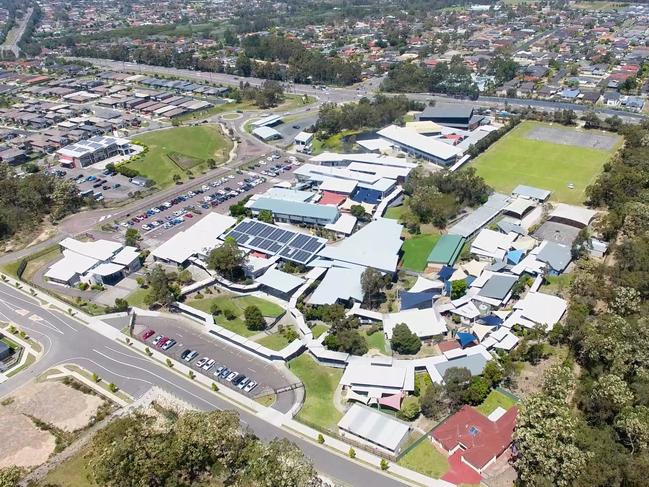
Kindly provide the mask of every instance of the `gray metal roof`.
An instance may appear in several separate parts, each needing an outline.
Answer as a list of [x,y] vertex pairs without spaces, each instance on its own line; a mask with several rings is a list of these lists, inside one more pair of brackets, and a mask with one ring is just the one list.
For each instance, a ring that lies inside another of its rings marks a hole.
[[505,298],[510,291],[512,287],[517,280],[517,276],[509,275],[496,274],[488,279],[478,294],[483,297],[501,300]]
[[498,215],[509,203],[510,197],[499,193],[493,193],[488,199],[486,203],[469,214],[464,218],[448,229],[448,234],[459,235],[463,237],[468,238]]
[[535,199],[541,201],[545,201],[551,195],[551,191],[525,185],[518,185],[512,192],[513,195],[518,195]]
[[474,354],[443,362],[434,365],[438,372],[443,377],[446,371],[451,368],[467,368],[473,376],[479,375],[482,373],[487,362],[486,358],[480,354]]
[[558,272],[562,272],[568,266],[572,259],[572,256],[570,247],[553,242],[547,241],[544,246],[537,255],[537,259],[548,264],[552,269]]
[[409,425],[395,418],[379,412],[371,408],[362,406],[354,403],[337,425],[342,429],[391,451],[396,451],[402,441],[409,431]]

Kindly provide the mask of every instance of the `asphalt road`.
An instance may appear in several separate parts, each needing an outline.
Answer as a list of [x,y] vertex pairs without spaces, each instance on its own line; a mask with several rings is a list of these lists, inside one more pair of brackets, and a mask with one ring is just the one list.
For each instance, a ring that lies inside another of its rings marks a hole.
[[287,438],[297,444],[314,463],[317,469],[325,475],[351,486],[394,487],[406,485],[374,469],[367,468],[269,423],[255,415],[239,409],[207,390],[193,383],[174,372],[143,357],[124,345],[109,340],[63,313],[44,307],[34,299],[26,296],[6,284],[0,283],[0,320],[14,322],[44,345],[44,354],[40,360],[22,372],[0,384],[0,397],[4,397],[20,386],[31,380],[57,364],[74,363],[96,373],[106,381],[115,383],[123,390],[136,398],[142,396],[152,385],[156,385],[202,410],[237,410],[244,425],[248,427],[259,437],[267,441],[277,437]]

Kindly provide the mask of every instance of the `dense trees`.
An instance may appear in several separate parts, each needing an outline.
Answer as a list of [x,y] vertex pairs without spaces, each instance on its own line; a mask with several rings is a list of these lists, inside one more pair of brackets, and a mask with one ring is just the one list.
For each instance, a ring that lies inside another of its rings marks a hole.
[[330,103],[321,104],[318,120],[316,124],[316,129],[320,138],[327,138],[345,130],[353,130],[379,128],[392,123],[401,121],[403,117],[408,111],[421,108],[420,104],[409,100],[404,96],[397,96],[391,97],[383,95],[378,95],[372,100],[363,97],[358,103],[348,103],[341,105]]
[[361,274],[361,286],[364,294],[364,298],[368,301],[370,307],[372,307],[373,299],[375,297],[381,292],[386,285],[386,280],[389,280],[389,276],[384,276],[374,268],[369,267]]
[[170,276],[160,265],[156,265],[146,273],[146,280],[149,290],[145,298],[145,303],[150,306],[154,304],[158,304],[164,306],[169,306],[180,297],[180,289]]
[[[431,69],[424,66],[408,62],[399,63],[391,67],[386,78],[382,84],[382,89],[388,92],[426,92],[468,96],[475,99],[479,96],[478,88],[471,78],[471,72],[464,64],[461,56],[454,56],[449,63],[441,62]],[[508,70],[509,66],[505,66],[504,73]]]
[[274,440],[267,444],[242,431],[236,413],[227,411],[199,412],[168,413],[166,422],[140,413],[117,419],[97,434],[91,444],[88,455],[89,471],[95,483],[109,487],[129,487],[150,485],[187,487],[212,483],[228,485],[244,485],[252,487],[267,487],[279,485],[288,487],[317,486],[321,484],[314,469],[295,445],[285,440]]
[[266,322],[259,308],[254,305],[250,305],[245,308],[244,313],[246,327],[250,330],[257,331],[263,330],[266,326]]
[[409,196],[408,203],[409,212],[403,218],[404,223],[410,227],[416,226],[420,224],[431,223],[441,228],[445,227],[449,219],[453,217],[465,206],[476,206],[485,202],[491,191],[482,178],[477,175],[474,168],[468,168],[462,171],[429,173],[420,168],[415,168],[404,186],[405,193]]
[[18,232],[34,230],[47,215],[53,221],[57,221],[74,212],[80,208],[83,202],[82,198],[78,195],[78,190],[72,182],[42,173],[30,174],[20,178],[15,176],[14,171],[4,163],[0,163],[0,240],[10,237]]

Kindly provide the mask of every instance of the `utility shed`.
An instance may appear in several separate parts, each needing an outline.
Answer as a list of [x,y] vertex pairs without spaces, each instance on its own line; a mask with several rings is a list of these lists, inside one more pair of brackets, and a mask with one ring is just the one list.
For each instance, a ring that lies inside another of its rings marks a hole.
[[341,436],[347,437],[369,443],[373,446],[386,450],[393,454],[399,453],[404,443],[406,442],[410,428],[409,425],[395,418],[379,412],[374,409],[357,404],[353,404],[338,424],[338,426]]
[[466,239],[459,235],[452,235],[448,234],[442,236],[437,242],[428,257],[428,262],[432,264],[438,264],[448,266],[453,266],[461,252]]

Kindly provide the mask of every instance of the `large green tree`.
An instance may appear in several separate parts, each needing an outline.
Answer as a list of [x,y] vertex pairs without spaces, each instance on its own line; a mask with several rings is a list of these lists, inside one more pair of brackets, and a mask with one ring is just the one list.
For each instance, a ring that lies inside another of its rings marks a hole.
[[233,279],[235,272],[243,266],[246,260],[244,252],[238,246],[235,239],[227,236],[223,244],[213,249],[209,254],[207,258],[208,268],[216,270],[231,279]]

